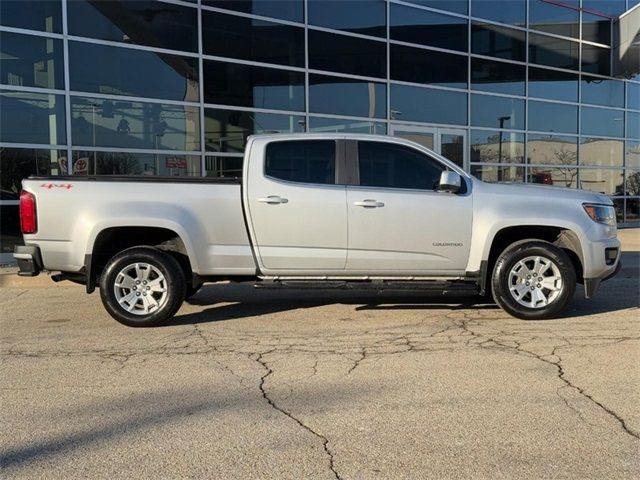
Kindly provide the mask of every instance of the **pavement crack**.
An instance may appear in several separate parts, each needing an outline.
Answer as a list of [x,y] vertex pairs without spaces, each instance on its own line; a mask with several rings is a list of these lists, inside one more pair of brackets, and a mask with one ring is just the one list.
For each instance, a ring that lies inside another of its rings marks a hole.
[[347,372],[347,375],[351,374],[360,364],[367,356],[366,348],[365,347],[361,347],[361,351],[359,353],[359,358],[355,360],[353,364],[349,369]]
[[[586,392],[583,388],[572,383],[567,377],[567,373],[564,367],[562,358],[558,352],[562,347],[572,346],[571,342],[564,338],[560,338],[566,345],[558,345],[554,346],[550,355],[541,355],[535,352],[522,348],[526,341],[509,340],[509,343],[495,337],[505,336],[506,332],[500,331],[495,335],[486,335],[475,332],[470,326],[468,318],[460,319],[459,325],[465,334],[471,337],[465,344],[467,346],[475,346],[483,348],[487,348],[496,347],[514,351],[553,366],[557,369],[557,376],[567,387],[572,389],[591,402],[598,407],[612,418],[616,420],[625,432],[636,439],[640,439],[640,433],[633,430],[621,416]],[[583,416],[577,412],[575,408],[571,407],[566,399],[557,392],[559,396],[570,409],[577,413],[581,420],[585,421]],[[473,338],[481,341],[474,343],[470,343]]]
[[328,445],[328,439],[323,435],[317,432],[296,417],[290,412],[279,406],[268,394],[265,387],[266,379],[274,372],[263,358],[263,357],[275,351],[275,349],[266,352],[250,355],[250,358],[260,364],[265,371],[264,375],[261,376],[259,386],[262,396],[273,409],[283,414],[295,422],[301,427],[322,441],[324,451],[328,457],[329,463],[329,468],[333,475],[338,480],[342,480],[342,479],[335,469],[334,456]]
[[566,372],[562,363],[562,357],[556,352],[560,347],[554,347],[552,354],[557,357],[558,361],[555,362],[538,357],[541,360],[553,365],[555,365],[558,370],[558,376],[565,384],[573,389],[599,407],[613,418],[618,421],[618,422],[626,433],[635,438],[640,440],[640,433],[636,432],[630,428],[625,419],[623,418],[611,409],[596,399],[591,395],[584,391],[584,389],[572,383],[566,376]]

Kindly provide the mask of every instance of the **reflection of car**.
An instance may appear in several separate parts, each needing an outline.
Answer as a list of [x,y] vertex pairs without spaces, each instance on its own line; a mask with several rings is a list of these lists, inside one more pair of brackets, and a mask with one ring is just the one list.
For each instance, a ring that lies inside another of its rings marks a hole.
[[542,184],[549,185],[553,185],[553,181],[552,176],[550,172],[537,172],[530,174],[529,182],[532,183]]
[[117,320],[131,326],[156,325],[174,315],[186,297],[192,296],[203,283],[224,280],[251,281],[264,288],[317,288],[340,287],[482,294],[492,289],[495,301],[511,315],[527,319],[549,318],[560,313],[571,302],[577,281],[584,283],[587,298],[593,296],[601,280],[615,273],[619,261],[615,214],[610,197],[589,192],[536,185],[490,184],[477,180],[446,159],[423,146],[404,139],[372,135],[294,134],[256,136],[248,138],[241,179],[153,177],[54,177],[24,180],[21,198],[21,219],[27,245],[17,248],[16,254],[22,275],[34,275],[44,269],[64,272],[54,277],[84,283],[89,293],[98,285],[105,309]]

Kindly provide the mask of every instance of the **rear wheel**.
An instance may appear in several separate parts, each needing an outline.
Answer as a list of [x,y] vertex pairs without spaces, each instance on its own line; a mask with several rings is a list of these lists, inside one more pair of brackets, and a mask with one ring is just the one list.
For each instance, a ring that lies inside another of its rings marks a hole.
[[100,279],[100,294],[104,306],[111,316],[119,322],[131,327],[146,327],[159,325],[173,316],[184,301],[186,289],[186,282],[183,270],[175,259],[169,254],[151,247],[134,247],[118,253],[108,262]]
[[493,297],[500,307],[516,318],[532,320],[554,318],[564,311],[573,297],[576,285],[576,275],[572,262],[564,251],[547,242],[534,240],[515,243],[506,249],[499,257],[494,268],[492,279]]

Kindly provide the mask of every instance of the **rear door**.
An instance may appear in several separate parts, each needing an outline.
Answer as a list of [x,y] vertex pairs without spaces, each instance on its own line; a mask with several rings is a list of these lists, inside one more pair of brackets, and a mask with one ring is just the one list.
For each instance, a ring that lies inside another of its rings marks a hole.
[[465,270],[469,253],[472,223],[472,198],[469,191],[453,194],[435,191],[441,172],[447,168],[443,163],[421,150],[398,143],[374,141],[357,141],[358,186],[347,186],[349,233],[347,271],[352,274],[361,273],[400,275],[421,275],[454,274]]
[[265,145],[261,139],[252,147],[249,170],[246,179],[245,201],[248,207],[253,239],[261,269],[266,274],[305,274],[343,271],[346,263],[347,239],[347,222],[346,189],[344,185],[338,185],[337,178],[339,167],[344,158],[343,149],[344,142],[331,139],[298,139],[294,140],[270,141]]

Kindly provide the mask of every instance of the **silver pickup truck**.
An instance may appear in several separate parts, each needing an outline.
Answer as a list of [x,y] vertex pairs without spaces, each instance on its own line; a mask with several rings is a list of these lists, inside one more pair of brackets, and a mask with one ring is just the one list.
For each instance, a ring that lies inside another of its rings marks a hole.
[[544,319],[559,315],[572,300],[577,282],[584,284],[586,298],[594,295],[601,281],[615,274],[621,265],[613,202],[606,196],[583,191],[544,186],[483,183],[427,148],[403,139],[373,135],[302,134],[253,136],[248,139],[241,179],[71,176],[25,179],[20,199],[21,222],[25,243],[14,252],[22,275],[36,275],[43,270],[56,271],[53,280],[69,280],[84,284],[89,294],[98,286],[105,309],[118,321],[129,326],[153,326],[167,320],[206,282],[225,280],[254,281],[259,287],[409,289],[415,291],[485,295],[490,294],[506,312],[521,319]]

